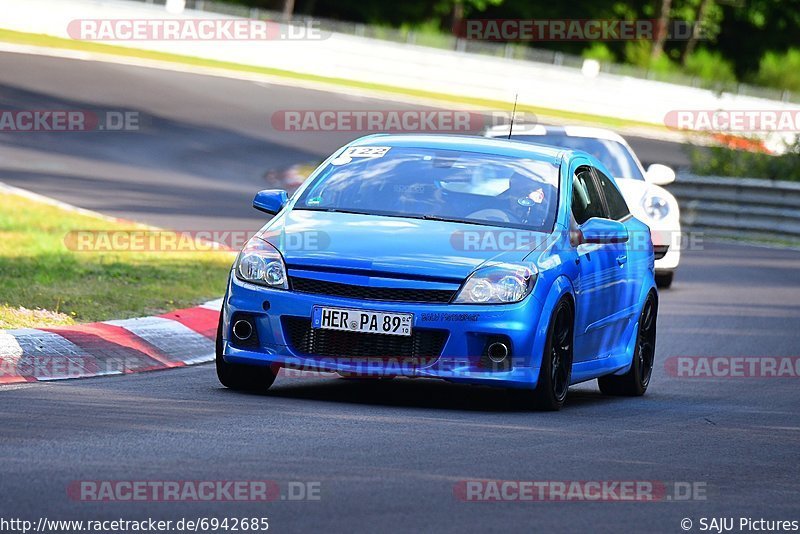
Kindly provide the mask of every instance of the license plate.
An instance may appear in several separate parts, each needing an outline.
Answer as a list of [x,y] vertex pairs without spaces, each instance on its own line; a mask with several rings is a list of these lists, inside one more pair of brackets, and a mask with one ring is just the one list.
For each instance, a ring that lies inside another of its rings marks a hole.
[[392,313],[367,311],[345,308],[313,307],[312,324],[313,328],[366,333],[410,336],[413,319],[413,314],[407,313]]

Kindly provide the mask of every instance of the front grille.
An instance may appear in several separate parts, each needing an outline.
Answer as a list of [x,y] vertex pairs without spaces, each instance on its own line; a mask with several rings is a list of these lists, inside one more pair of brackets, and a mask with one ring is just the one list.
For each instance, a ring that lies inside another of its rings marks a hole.
[[404,288],[372,287],[339,283],[299,277],[290,277],[290,283],[293,291],[366,300],[423,303],[449,303],[457,291],[454,290],[440,290]]
[[655,245],[653,246],[654,254],[654,259],[658,260],[659,259],[663,258],[667,253],[669,248],[669,245]]
[[290,347],[296,352],[307,355],[339,358],[416,360],[421,363],[433,361],[440,356],[448,336],[448,331],[429,329],[412,329],[412,336],[403,336],[342,331],[312,328],[310,319],[299,317],[283,317],[282,322],[285,335]]

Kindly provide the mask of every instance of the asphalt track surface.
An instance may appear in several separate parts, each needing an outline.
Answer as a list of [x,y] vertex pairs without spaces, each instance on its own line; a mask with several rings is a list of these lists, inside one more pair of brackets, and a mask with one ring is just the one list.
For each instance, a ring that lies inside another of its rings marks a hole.
[[[800,356],[800,252],[707,242],[687,252],[673,288],[661,294],[656,368],[650,390],[642,399],[604,398],[592,382],[572,388],[565,408],[556,414],[517,411],[502,390],[461,386],[438,381],[401,379],[378,383],[330,378],[280,378],[267,395],[227,391],[216,382],[213,365],[128,376],[0,387],[0,518],[99,519],[269,517],[271,532],[346,531],[682,532],[680,520],[709,517],[800,520],[800,414],[799,378],[680,378],[667,373],[664,363],[672,356]],[[0,55],[2,107],[109,106],[135,107],[155,116],[156,130],[143,139],[85,134],[38,135],[4,134],[0,138],[0,179],[88,207],[161,225],[259,224],[247,206],[266,168],[319,157],[345,140],[316,135],[297,140],[264,128],[265,115],[256,116],[253,109],[297,109],[304,100],[314,108],[343,103],[374,108],[374,103],[323,93],[94,63]],[[275,480],[285,495],[290,481],[320,483],[319,501],[278,500],[271,503],[98,503],[74,501],[66,488],[77,480]],[[649,502],[463,502],[453,494],[457,483],[470,479],[683,482],[706,484],[705,500]]]

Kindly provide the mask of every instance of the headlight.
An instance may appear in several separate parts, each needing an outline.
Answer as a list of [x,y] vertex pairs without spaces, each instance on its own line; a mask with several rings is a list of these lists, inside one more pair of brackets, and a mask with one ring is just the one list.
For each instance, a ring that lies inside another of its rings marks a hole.
[[654,195],[648,195],[643,198],[642,203],[644,210],[648,217],[658,220],[666,217],[670,210],[669,204],[667,200],[661,197]]
[[237,258],[235,269],[238,278],[247,282],[280,289],[288,289],[288,282],[284,262],[279,252],[270,244],[257,237],[253,237],[247,243]]
[[528,296],[533,289],[538,272],[533,266],[529,267],[511,264],[498,264],[477,270],[467,280],[459,292],[453,303],[470,304],[499,304],[519,302]]

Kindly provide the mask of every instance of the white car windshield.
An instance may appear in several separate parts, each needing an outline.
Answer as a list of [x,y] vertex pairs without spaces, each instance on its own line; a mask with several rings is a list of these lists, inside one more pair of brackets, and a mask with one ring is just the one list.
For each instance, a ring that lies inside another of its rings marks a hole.
[[628,147],[616,141],[611,140],[586,137],[571,136],[561,133],[550,133],[542,135],[516,135],[512,137],[516,140],[583,151],[597,158],[612,174],[616,178],[624,178],[644,180],[644,176],[631,151]]

